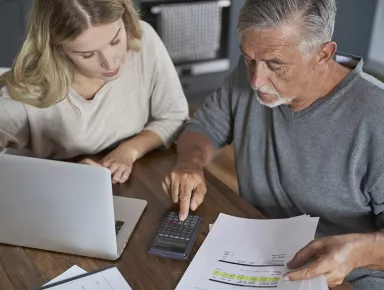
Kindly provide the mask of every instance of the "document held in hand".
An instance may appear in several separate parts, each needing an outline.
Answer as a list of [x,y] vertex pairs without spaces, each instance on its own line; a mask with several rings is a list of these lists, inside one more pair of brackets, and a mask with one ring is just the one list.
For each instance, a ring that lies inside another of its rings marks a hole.
[[235,290],[255,289],[310,290],[328,290],[327,284],[323,276],[310,280],[294,282],[284,280],[283,275],[290,271],[286,265],[298,251],[314,239],[315,232],[318,224],[319,218],[310,217],[306,215],[288,219],[270,220],[260,220],[239,218],[223,214],[220,214],[210,231],[206,239],[195,256],[181,280],[177,286],[176,290]]

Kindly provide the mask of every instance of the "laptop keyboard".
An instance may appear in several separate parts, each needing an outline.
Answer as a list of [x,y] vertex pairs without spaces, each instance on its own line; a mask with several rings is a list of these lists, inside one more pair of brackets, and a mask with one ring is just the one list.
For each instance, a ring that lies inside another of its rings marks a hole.
[[124,222],[122,221],[115,221],[115,224],[116,236],[118,235],[120,231],[124,224]]

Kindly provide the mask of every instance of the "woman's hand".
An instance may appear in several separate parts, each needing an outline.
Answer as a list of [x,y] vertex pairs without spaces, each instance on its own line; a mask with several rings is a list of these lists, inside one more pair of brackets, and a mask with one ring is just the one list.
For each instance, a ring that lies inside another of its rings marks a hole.
[[126,182],[130,175],[133,167],[134,162],[150,151],[163,145],[163,142],[157,134],[151,131],[143,130],[141,133],[119,145],[118,147],[103,158],[97,162],[88,158],[83,160],[81,163],[93,166],[102,166],[108,168],[111,172],[113,183],[122,183]]
[[127,181],[129,177],[132,170],[133,164],[138,158],[138,153],[127,143],[123,143],[114,150],[112,151],[98,162],[92,159],[88,158],[85,159],[80,162],[82,164],[93,166],[105,167],[109,169],[111,173],[113,183],[123,183]]
[[112,181],[115,185],[115,183],[123,183],[127,181],[131,173],[134,162],[138,159],[138,152],[131,147],[130,147],[128,143],[123,143],[114,150],[107,155],[102,159],[100,160],[99,164],[109,169],[111,173],[112,177]]

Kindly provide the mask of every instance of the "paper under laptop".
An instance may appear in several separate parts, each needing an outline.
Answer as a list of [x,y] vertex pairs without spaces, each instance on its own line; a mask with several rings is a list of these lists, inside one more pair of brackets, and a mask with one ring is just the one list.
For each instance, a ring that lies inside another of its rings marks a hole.
[[81,268],[76,265],[74,265],[66,271],[52,280],[45,284],[43,285],[46,286],[61,281],[78,276],[87,273],[84,269]]
[[41,290],[45,289],[50,290],[132,290],[128,283],[116,267],[112,267],[104,269],[99,270],[91,273],[88,273],[79,267],[77,266],[73,266],[61,275],[57,277],[43,286],[36,290]]
[[221,214],[211,228],[210,232],[189,266],[186,272],[177,286],[176,290],[194,290],[198,289],[211,290],[243,290],[248,288],[290,290],[328,290],[324,276],[310,280],[293,282],[283,280],[284,274],[290,271],[286,265],[300,249],[313,240],[319,219],[310,217],[305,215],[293,218],[276,220],[259,220],[240,218]]

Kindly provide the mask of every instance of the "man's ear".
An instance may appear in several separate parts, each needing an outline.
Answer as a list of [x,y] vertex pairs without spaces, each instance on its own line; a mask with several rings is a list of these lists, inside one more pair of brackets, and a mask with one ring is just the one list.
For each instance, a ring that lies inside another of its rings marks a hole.
[[318,67],[322,67],[326,66],[333,57],[335,54],[337,50],[337,44],[334,42],[328,42],[323,44],[322,44],[318,51],[316,62],[316,66]]

